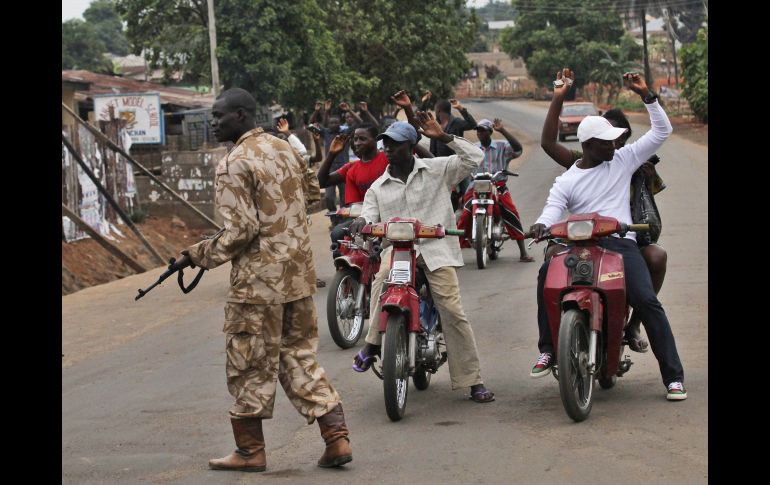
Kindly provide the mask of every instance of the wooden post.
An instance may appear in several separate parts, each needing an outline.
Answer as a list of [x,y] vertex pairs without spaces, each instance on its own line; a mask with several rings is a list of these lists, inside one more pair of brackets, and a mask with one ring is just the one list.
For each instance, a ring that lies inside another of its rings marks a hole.
[[146,271],[144,267],[107,240],[91,227],[71,210],[67,206],[62,203],[62,213],[76,224],[91,237],[95,241],[138,273],[142,273]]
[[121,148],[114,143],[97,129],[93,127],[84,121],[67,106],[62,102],[62,108],[69,112],[75,119],[95,135],[97,139],[105,144],[111,149],[121,155],[151,179],[168,192],[175,198],[191,209],[208,223],[218,230],[221,229],[219,225],[190,203],[159,179],[147,169],[135,160]]
[[166,264],[164,260],[151,244],[145,238],[135,225],[100,182],[88,166],[84,162],[78,153],[66,138],[62,132],[62,141],[70,152],[76,161],[96,186],[100,193],[105,196],[109,203],[122,219],[136,235],[152,255],[162,264]]

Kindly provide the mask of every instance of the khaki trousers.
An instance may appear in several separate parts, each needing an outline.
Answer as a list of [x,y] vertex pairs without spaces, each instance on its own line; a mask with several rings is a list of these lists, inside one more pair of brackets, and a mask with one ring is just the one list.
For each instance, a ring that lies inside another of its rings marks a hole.
[[228,303],[225,308],[226,350],[227,357],[226,370],[228,390],[236,400],[230,411],[231,417],[249,417],[272,418],[278,380],[290,401],[301,415],[307,418],[309,424],[333,409],[341,402],[341,398],[328,379],[323,368],[317,363],[316,354],[318,339],[318,330],[315,306],[311,296],[283,304],[266,305],[260,304]]
[[[480,367],[474,333],[461,305],[459,286],[455,268],[450,266],[438,268],[434,271],[429,271],[424,263],[423,259],[420,255],[417,259],[417,265],[423,269],[426,275],[434,302],[440,314],[443,333],[447,348],[450,377],[453,389],[461,388],[483,383],[480,374]],[[371,295],[369,329],[364,341],[374,345],[381,345],[382,335],[379,330],[379,318],[381,310],[380,298],[390,267],[391,246],[382,251],[380,268],[373,281]]]

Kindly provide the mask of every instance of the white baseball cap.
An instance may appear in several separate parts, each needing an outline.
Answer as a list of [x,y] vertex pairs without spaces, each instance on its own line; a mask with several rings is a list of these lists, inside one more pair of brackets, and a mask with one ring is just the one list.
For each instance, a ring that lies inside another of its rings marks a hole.
[[587,116],[579,124],[577,132],[577,137],[581,143],[586,141],[592,138],[596,138],[602,140],[614,140],[618,138],[626,132],[627,128],[619,128],[613,127],[607,119],[601,116]]

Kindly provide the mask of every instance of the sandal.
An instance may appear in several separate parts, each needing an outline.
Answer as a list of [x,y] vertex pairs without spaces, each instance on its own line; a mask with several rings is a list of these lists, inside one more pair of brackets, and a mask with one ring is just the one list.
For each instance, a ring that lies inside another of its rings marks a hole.
[[475,402],[480,403],[486,403],[491,402],[495,400],[494,393],[483,387],[476,390],[472,390],[469,399]]
[[535,260],[535,258],[531,256],[521,256],[520,259],[521,262],[534,262]]
[[367,356],[363,355],[362,350],[354,357],[354,363],[352,367],[357,372],[366,372],[371,366],[377,358],[376,354],[369,355]]

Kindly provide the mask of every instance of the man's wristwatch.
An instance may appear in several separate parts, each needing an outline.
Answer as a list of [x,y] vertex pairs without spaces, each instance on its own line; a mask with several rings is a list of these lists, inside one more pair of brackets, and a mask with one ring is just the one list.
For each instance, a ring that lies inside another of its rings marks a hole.
[[643,97],[642,99],[645,104],[650,104],[656,100],[658,100],[658,95],[653,92],[650,89],[647,96]]

